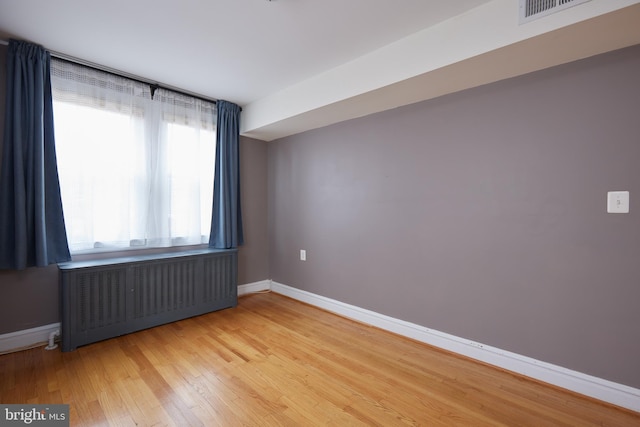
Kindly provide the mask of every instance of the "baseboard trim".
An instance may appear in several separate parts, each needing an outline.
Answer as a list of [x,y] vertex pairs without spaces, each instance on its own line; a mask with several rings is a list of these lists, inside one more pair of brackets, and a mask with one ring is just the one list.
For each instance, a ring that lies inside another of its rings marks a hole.
[[[358,307],[269,280],[265,280],[238,286],[238,296],[269,290],[343,316],[404,336],[514,372],[603,401],[635,411],[640,413],[640,389],[635,388],[585,374],[504,350],[465,339]],[[0,335],[0,354],[7,353],[46,344],[50,333],[60,329],[59,322],[30,329]]]
[[545,362],[462,338],[384,315],[279,283],[271,281],[271,291],[292,298],[343,316],[456,353],[501,368],[609,403],[635,411],[640,413],[640,389],[635,388],[578,372]]
[[45,345],[48,341],[50,333],[60,330],[60,323],[55,323],[47,325],[0,335],[0,354],[9,353],[35,347],[41,345]]
[[238,296],[242,296],[248,294],[257,292],[266,291],[271,289],[271,280],[265,280],[242,285],[238,285]]
[[[38,327],[9,333],[0,335],[0,354],[8,353],[47,344],[50,333],[60,329],[60,323],[52,324]],[[269,290],[271,286],[271,281],[267,280],[251,283],[238,286],[238,296],[249,294],[255,292]]]

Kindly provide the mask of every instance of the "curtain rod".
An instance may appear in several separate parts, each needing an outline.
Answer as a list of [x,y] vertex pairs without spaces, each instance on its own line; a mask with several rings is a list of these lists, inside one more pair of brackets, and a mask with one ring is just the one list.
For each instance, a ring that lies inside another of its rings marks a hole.
[[216,104],[218,100],[208,98],[172,87],[160,84],[151,80],[110,68],[75,58],[70,57],[66,55],[62,55],[56,52],[50,51],[52,57],[65,62],[76,64],[99,71],[104,72],[131,80],[140,83],[150,85],[152,97],[155,90],[160,89],[168,90],[179,94],[188,96],[207,102]]
[[[216,99],[204,97],[195,93],[182,90],[181,89],[166,85],[128,73],[108,67],[67,55],[55,51],[49,50],[51,56],[57,59],[71,63],[82,65],[96,70],[109,73],[141,83],[147,84],[151,87],[152,93],[157,89],[161,88],[167,90],[183,95],[189,96],[206,102],[217,103]],[[5,45],[10,43],[6,40],[0,39],[0,44]],[[239,111],[243,111],[241,107]]]
[[188,96],[207,102],[216,104],[218,100],[209,98],[190,92],[166,85],[135,75],[80,59],[63,54],[54,51],[50,51],[51,56],[59,60],[70,63],[80,65],[99,71],[105,72],[144,84],[148,84],[151,88],[152,98],[155,90],[160,89],[170,90],[171,91],[179,94]]

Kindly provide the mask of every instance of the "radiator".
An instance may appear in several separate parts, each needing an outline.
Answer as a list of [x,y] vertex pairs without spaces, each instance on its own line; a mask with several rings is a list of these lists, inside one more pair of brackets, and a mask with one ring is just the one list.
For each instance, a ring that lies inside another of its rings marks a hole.
[[237,250],[204,249],[158,255],[145,255],[103,260],[70,262],[58,264],[61,295],[61,331],[62,351],[71,351],[79,346],[217,310],[237,306]]

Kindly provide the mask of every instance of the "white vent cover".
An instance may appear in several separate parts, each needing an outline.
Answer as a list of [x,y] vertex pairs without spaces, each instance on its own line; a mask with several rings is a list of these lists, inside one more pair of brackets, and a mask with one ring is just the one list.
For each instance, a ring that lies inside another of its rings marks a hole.
[[579,4],[584,3],[591,0],[520,0],[519,14],[520,18],[519,22],[522,24],[557,12]]

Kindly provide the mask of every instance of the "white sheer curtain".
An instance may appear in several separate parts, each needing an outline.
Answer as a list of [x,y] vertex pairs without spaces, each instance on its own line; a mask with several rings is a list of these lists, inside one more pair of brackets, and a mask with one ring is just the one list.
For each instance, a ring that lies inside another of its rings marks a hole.
[[[152,122],[160,124],[153,128],[159,133],[153,137],[148,152],[152,154],[148,163],[148,174],[152,176],[149,199],[155,201],[148,211],[149,239],[156,245],[180,245],[200,243],[208,243],[208,238],[211,220],[215,158],[215,129],[216,123],[215,104],[202,101],[198,99],[162,89],[158,89],[153,98],[154,113],[160,117]],[[166,241],[167,235],[171,241]]]
[[215,148],[215,104],[162,89],[156,91],[152,100],[148,85],[69,62],[53,59],[51,72],[54,103],[54,122],[62,198],[70,248],[72,252],[133,247],[151,247],[196,244],[208,242],[211,213]]

